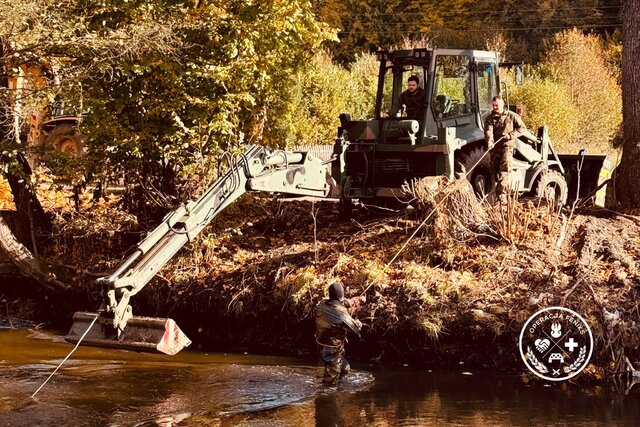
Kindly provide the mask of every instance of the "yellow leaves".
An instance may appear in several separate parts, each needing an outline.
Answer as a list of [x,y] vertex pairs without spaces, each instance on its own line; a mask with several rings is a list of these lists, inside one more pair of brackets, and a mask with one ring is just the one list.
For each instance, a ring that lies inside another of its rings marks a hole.
[[374,260],[368,260],[359,272],[355,279],[356,282],[363,286],[368,286],[373,284],[381,288],[383,288],[387,286],[389,279],[387,275],[387,269],[386,264],[381,263]]
[[450,271],[445,276],[443,281],[437,285],[440,295],[449,295],[453,294],[459,297],[464,289],[473,288],[478,282],[476,276],[467,271]]
[[586,35],[576,29],[555,34],[552,46],[544,57],[546,61],[535,69],[522,86],[513,86],[512,101],[525,106],[526,110],[525,122],[528,128],[533,130],[546,123],[549,127],[549,133],[556,146],[572,152],[587,146],[590,152],[605,152],[609,150],[609,143],[622,119],[621,110],[621,90],[605,61],[606,54],[598,37]]
[[233,262],[240,264],[244,264],[249,262],[256,257],[256,253],[252,250],[238,249],[233,253]]
[[15,205],[13,201],[13,197],[9,186],[7,181],[1,178],[0,179],[0,210],[15,210]]
[[312,289],[319,287],[318,286],[318,280],[315,268],[312,266],[300,269],[284,277],[284,279],[277,284],[276,288],[275,295],[286,299],[290,298],[295,304],[312,294]]

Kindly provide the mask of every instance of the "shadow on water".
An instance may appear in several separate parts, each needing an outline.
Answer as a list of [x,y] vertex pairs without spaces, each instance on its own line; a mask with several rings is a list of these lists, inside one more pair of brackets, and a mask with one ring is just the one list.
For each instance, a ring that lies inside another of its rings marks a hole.
[[42,425],[111,426],[369,426],[512,425],[636,425],[640,415],[640,393],[623,396],[607,394],[598,389],[583,391],[566,384],[526,386],[516,378],[506,376],[445,374],[414,370],[383,370],[372,373],[357,371],[335,390],[320,387],[321,367],[300,366],[300,360],[261,356],[213,354],[182,352],[174,357],[81,347],[34,399],[29,398],[72,348],[58,337],[44,334],[34,335],[24,331],[0,331],[0,426],[37,426]]
[[[310,399],[321,390],[320,379],[322,371],[319,367],[299,366],[300,360],[262,356],[213,354],[183,352],[173,357],[94,348],[80,347],[35,398],[30,397],[72,348],[60,338],[45,334],[20,331],[0,330],[0,425],[15,426],[52,425],[175,425],[194,418],[212,425],[238,414],[267,410]],[[372,374],[359,373],[350,389],[354,390],[374,381]]]
[[640,418],[640,393],[628,396],[608,394],[599,389],[581,390],[571,385],[525,385],[518,378],[486,374],[470,376],[450,373],[435,373],[411,370],[387,370],[374,373],[376,382],[367,389],[354,393],[318,393],[312,401],[260,413],[240,413],[220,425],[231,426],[283,426],[314,425],[318,427],[355,426],[523,426],[637,426]]

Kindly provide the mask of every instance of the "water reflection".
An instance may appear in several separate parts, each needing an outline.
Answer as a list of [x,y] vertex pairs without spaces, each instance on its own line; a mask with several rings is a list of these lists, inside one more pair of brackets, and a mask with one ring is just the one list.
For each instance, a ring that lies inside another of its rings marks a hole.
[[34,399],[29,397],[57,366],[72,347],[47,335],[27,335],[26,331],[0,331],[0,403],[0,425],[22,426],[45,425],[172,425],[186,422],[219,423],[238,414],[259,412],[311,399],[320,389],[321,367],[295,366],[297,360],[262,356],[191,353],[186,352],[173,357],[82,347],[66,363]]
[[270,426],[399,426],[484,425],[635,425],[640,416],[639,392],[627,396],[607,394],[597,388],[586,392],[565,384],[548,387],[523,385],[517,378],[493,375],[476,375],[442,374],[412,370],[384,370],[371,373],[358,371],[336,389],[325,389],[320,385],[321,367],[299,366],[300,360],[243,355],[206,354],[185,352],[173,357],[88,348],[80,348],[34,400],[29,397],[72,348],[46,334],[35,340],[24,332],[0,332],[0,426],[68,425],[81,426]]
[[221,425],[250,427],[267,426],[315,426],[319,427],[354,426],[434,426],[450,425],[479,426],[495,425],[502,426],[521,425],[608,426],[635,426],[640,416],[640,395],[628,396],[607,394],[598,389],[584,391],[572,386],[526,386],[516,378],[492,375],[482,375],[464,376],[459,374],[388,370],[374,373],[376,380],[372,387],[360,392],[341,391],[318,394],[311,403],[297,406],[292,405],[279,409],[252,414],[238,414]]
[[560,423],[564,425],[635,425],[640,413],[639,396],[620,397],[619,403],[613,403],[610,396],[586,393],[575,388],[558,386],[546,387],[540,386],[526,387],[515,378],[486,375],[463,376],[459,375],[407,372],[376,373],[376,384],[371,390],[349,397],[348,401],[338,403],[341,408],[358,407],[357,417],[355,410],[350,414],[343,413],[335,419],[340,420],[349,419],[349,425],[392,425],[415,426],[456,425],[556,425]]
[[332,393],[330,394],[321,394],[315,398],[314,404],[315,412],[315,425],[319,427],[338,426],[344,426],[351,425],[346,417],[346,411],[340,411],[344,406],[344,394]]

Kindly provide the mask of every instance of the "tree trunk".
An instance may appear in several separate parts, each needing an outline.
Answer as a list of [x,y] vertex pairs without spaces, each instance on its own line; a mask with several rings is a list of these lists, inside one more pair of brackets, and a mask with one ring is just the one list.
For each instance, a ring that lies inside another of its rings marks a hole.
[[[27,248],[37,254],[38,250],[37,242],[41,242],[49,237],[51,230],[51,223],[49,218],[45,212],[30,182],[30,179],[32,171],[25,157],[20,155],[12,161],[12,167],[9,167],[9,171],[4,173],[10,187],[18,215],[16,228],[18,240],[24,244]],[[5,159],[2,159],[4,164]]]
[[[34,278],[44,286],[61,289],[67,286],[58,281],[53,274],[44,271],[34,253],[37,255],[37,242],[41,242],[50,235],[51,223],[35,193],[30,181],[31,170],[24,155],[5,154],[0,156],[0,164],[11,189],[16,207],[15,224],[14,230],[18,230],[17,237],[0,214],[0,252],[18,267],[24,276]],[[16,112],[10,98],[6,98],[0,108],[0,142],[8,147],[14,147],[19,141],[19,130],[14,116]],[[0,86],[6,93],[10,93],[8,59],[5,54],[4,43],[0,39]],[[12,151],[6,150],[7,154]]]
[[624,0],[623,5],[623,49],[622,72],[623,110],[623,150],[620,164],[616,171],[616,198],[623,208],[640,208],[640,63],[638,59],[640,52],[640,0]]
[[51,289],[63,290],[69,287],[57,280],[54,274],[45,270],[38,260],[25,246],[18,242],[10,228],[2,215],[0,215],[0,252],[7,258],[13,262],[24,276],[33,278],[39,283],[44,286]]

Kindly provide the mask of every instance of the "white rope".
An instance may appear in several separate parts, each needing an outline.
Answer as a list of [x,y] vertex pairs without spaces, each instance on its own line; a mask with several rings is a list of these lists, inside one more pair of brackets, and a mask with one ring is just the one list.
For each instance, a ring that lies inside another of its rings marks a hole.
[[[387,269],[397,258],[404,250],[409,243],[416,235],[419,231],[427,222],[440,206],[444,203],[451,193],[448,193],[443,197],[439,203],[437,203],[425,218],[418,226],[397,252],[372,281],[360,294],[360,296],[364,295],[374,284],[378,283],[378,279],[385,273]],[[502,141],[503,137],[501,137],[492,147],[486,150],[480,158],[465,174],[466,179],[469,175],[475,168],[486,156],[497,143]],[[458,183],[459,179],[449,183],[449,184],[439,191],[439,194]]]
[[[436,211],[447,199],[452,193],[452,191],[444,196],[440,202],[436,204],[430,212],[398,251],[393,257],[386,265],[391,265],[397,258],[415,236],[422,227],[423,227]],[[485,151],[478,161],[466,172],[465,177],[467,180],[469,175],[476,167],[486,156],[490,152],[493,147],[492,147]],[[446,186],[441,190],[440,190],[439,194],[443,192],[449,188],[459,183],[459,178]],[[496,143],[500,142],[504,137],[501,137]]]
[[36,396],[36,395],[53,376],[59,369],[69,358],[73,354],[94,324],[99,316],[97,314],[87,329],[78,341],[74,348],[70,352],[51,374],[37,390],[32,394],[32,398]]

